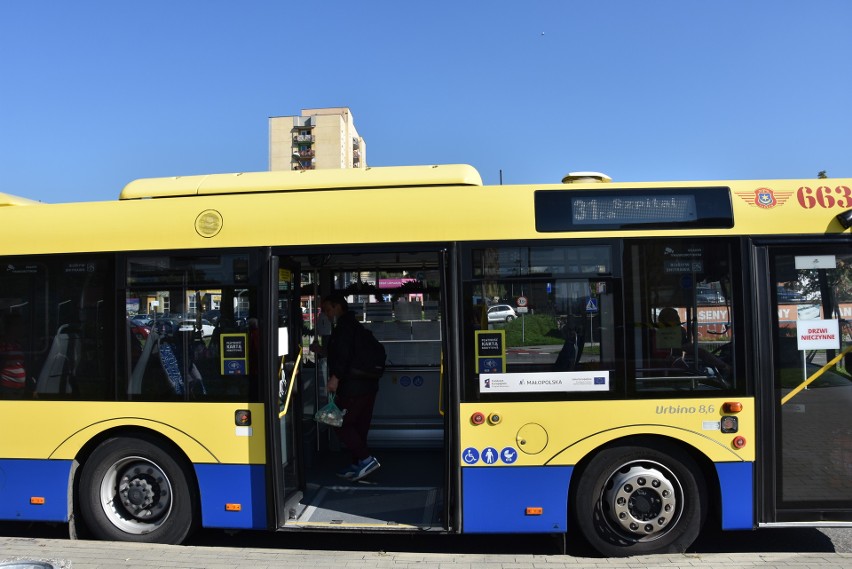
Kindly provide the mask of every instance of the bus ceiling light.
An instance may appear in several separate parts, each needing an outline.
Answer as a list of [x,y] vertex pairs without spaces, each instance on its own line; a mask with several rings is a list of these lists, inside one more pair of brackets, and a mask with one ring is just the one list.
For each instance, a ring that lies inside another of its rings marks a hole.
[[589,172],[586,171],[582,172],[570,172],[562,178],[562,184],[585,183],[608,183],[612,182],[612,178],[605,174],[598,172]]
[[838,221],[843,227],[845,229],[852,227],[852,209],[839,213],[835,217]]
[[741,412],[743,410],[743,406],[741,402],[725,402],[722,407],[724,413],[728,413],[732,414]]

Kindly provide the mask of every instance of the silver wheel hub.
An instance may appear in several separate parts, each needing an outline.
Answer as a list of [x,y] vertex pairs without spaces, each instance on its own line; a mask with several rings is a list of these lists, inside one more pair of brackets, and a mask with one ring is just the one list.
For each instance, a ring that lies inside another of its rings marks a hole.
[[622,529],[631,534],[645,536],[655,536],[664,532],[674,523],[679,515],[678,494],[671,480],[661,471],[648,464],[641,465],[633,464],[624,467],[612,475],[605,489],[603,499],[608,507],[611,519]]
[[168,517],[172,507],[172,490],[170,482],[164,472],[157,464],[141,457],[127,457],[116,462],[108,470],[100,486],[100,493],[103,510],[113,525],[125,532],[138,535],[150,532],[160,526]]
[[130,473],[124,475],[119,484],[119,496],[124,507],[135,517],[146,518],[152,515],[151,507],[155,504],[155,492],[162,480],[153,480],[150,467],[144,471],[137,467]]

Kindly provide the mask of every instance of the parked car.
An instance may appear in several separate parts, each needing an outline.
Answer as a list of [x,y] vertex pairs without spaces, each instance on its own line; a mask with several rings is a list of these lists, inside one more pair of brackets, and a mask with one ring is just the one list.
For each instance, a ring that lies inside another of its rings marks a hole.
[[487,310],[487,319],[489,323],[509,322],[517,317],[517,313],[512,306],[505,304],[499,304],[489,307]]
[[[189,332],[197,330],[198,324],[196,320],[183,320],[179,322],[179,331],[184,332]],[[201,323],[201,333],[202,337],[208,337],[212,336],[215,326],[208,321],[202,318]]]
[[153,319],[147,314],[136,314],[129,319],[131,323],[135,326],[145,326],[149,327],[153,324]]
[[703,304],[720,304],[724,303],[725,299],[721,292],[713,289],[699,289],[696,293],[696,302]]
[[801,293],[793,291],[781,286],[777,286],[777,299],[778,303],[796,303],[805,300]]

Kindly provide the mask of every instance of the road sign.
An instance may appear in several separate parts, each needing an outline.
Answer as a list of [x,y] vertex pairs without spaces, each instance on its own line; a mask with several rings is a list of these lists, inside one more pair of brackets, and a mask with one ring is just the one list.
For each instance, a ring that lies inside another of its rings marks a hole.
[[587,301],[586,308],[586,313],[594,313],[598,312],[598,303],[596,297],[589,297]]

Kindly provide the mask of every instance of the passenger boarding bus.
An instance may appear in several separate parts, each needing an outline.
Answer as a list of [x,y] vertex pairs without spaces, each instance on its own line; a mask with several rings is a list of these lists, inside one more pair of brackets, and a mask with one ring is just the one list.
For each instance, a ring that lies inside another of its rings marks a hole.
[[[560,183],[486,187],[470,165],[227,174],[138,180],[127,185],[116,202],[48,204],[0,193],[0,499],[0,519],[69,523],[70,531],[103,539],[180,544],[197,527],[291,531],[428,532],[455,534],[558,534],[587,541],[604,556],[684,551],[708,523],[729,531],[783,525],[842,525],[852,523],[852,329],[852,180],[801,180],[611,183],[605,176],[569,176]],[[348,459],[333,429],[313,419],[326,400],[327,361],[306,347],[330,334],[332,325],[317,312],[323,296],[342,293],[359,320],[383,343],[387,356],[368,441],[382,467],[358,483],[334,476]]]

